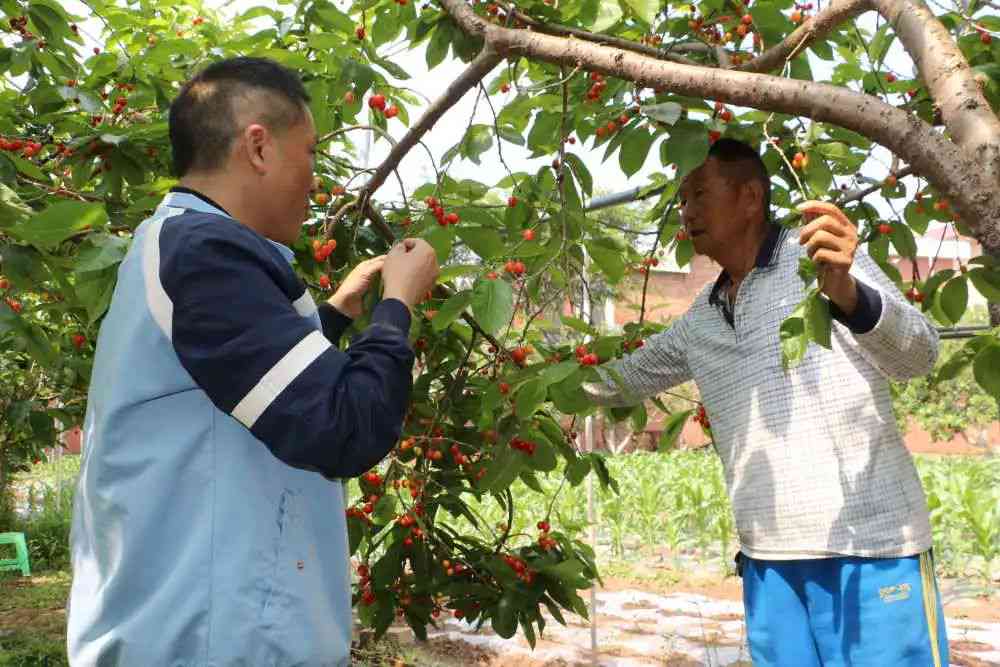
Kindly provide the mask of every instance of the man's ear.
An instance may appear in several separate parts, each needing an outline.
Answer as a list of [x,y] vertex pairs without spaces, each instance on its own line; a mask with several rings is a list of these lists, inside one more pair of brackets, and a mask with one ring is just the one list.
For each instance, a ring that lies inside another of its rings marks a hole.
[[742,189],[742,193],[745,197],[744,201],[748,212],[763,212],[764,204],[764,191],[761,183],[755,179],[750,179],[744,182]]
[[259,124],[249,124],[243,131],[241,135],[241,151],[251,168],[261,176],[267,172],[267,162],[265,156],[265,152],[271,140],[270,134],[266,127]]

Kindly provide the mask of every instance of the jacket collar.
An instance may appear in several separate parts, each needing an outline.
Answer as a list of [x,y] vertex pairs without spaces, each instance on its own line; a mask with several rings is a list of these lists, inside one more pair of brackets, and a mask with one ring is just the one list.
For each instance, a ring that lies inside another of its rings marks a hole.
[[[777,259],[780,247],[780,241],[785,237],[786,229],[773,221],[768,221],[766,235],[755,261],[755,268],[765,268],[773,265]],[[709,297],[709,304],[717,305],[722,302],[721,293],[732,281],[727,271],[723,270],[715,282]]]
[[[179,208],[222,216],[235,221],[221,206],[200,192],[179,186],[175,186],[162,200],[161,206]],[[262,237],[275,247],[290,265],[294,260],[294,251],[284,244]]]

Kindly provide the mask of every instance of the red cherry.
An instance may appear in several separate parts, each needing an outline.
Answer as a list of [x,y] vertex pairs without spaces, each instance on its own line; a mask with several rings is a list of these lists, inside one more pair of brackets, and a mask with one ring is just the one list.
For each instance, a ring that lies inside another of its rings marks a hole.
[[512,195],[508,199],[508,207],[512,208],[516,207],[518,203],[518,199],[517,197]]
[[897,79],[897,78],[893,73],[889,72],[890,73],[887,73],[885,78],[888,83],[894,83]]
[[453,212],[447,214],[445,218],[446,222],[450,225],[457,224],[460,220],[459,215]]
[[525,347],[518,347],[511,352],[511,356],[514,362],[519,365],[523,365],[527,357],[528,353]]
[[82,349],[86,342],[86,338],[81,334],[77,333],[72,336],[72,341],[74,345],[77,349]]
[[510,385],[504,381],[499,384],[499,390],[501,394],[505,395],[510,392]]
[[531,229],[527,229],[522,232],[522,238],[526,241],[532,241],[535,237],[535,231]]
[[883,223],[878,226],[879,233],[883,235],[887,235],[891,233],[892,229],[891,224]]
[[355,33],[358,40],[364,40],[365,36],[366,36],[366,32],[364,27],[360,25],[356,27]]
[[384,95],[380,94],[375,94],[369,98],[368,104],[370,108],[379,110],[384,112],[386,104],[386,99]]
[[319,281],[320,287],[324,290],[329,290],[331,282],[329,277],[325,274],[320,276]]
[[398,115],[399,109],[397,105],[392,105],[385,110],[385,118],[392,118]]

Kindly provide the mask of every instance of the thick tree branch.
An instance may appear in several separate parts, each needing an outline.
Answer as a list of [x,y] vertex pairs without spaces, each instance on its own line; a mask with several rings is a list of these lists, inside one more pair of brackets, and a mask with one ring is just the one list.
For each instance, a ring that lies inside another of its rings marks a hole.
[[755,73],[694,66],[656,60],[634,53],[591,43],[520,30],[511,30],[489,24],[481,19],[460,0],[440,0],[442,4],[463,31],[479,37],[504,56],[522,56],[549,63],[579,66],[650,87],[660,87],[673,93],[758,109],[779,112],[831,123],[857,132],[881,144],[904,159],[918,173],[929,179],[948,197],[989,253],[1000,255],[1000,204],[995,196],[997,181],[984,173],[975,158],[908,111],[891,106],[874,97],[832,85]]
[[800,51],[813,42],[823,38],[838,26],[873,8],[870,0],[834,0],[828,7],[806,20],[782,41],[747,63],[734,69],[743,71],[764,73],[776,70],[782,67],[791,54]]
[[875,7],[892,25],[906,50],[912,57],[931,96],[940,109],[945,126],[955,142],[964,148],[975,151],[984,162],[984,166],[995,179],[1000,179],[1000,120],[993,112],[974,79],[968,63],[949,32],[922,0],[872,0]]
[[[527,26],[530,30],[541,33],[561,37],[571,37],[597,44],[602,44],[638,53],[654,58],[693,65],[700,64],[682,56],[671,53],[665,49],[660,49],[625,39],[599,33],[594,33],[575,28],[556,25],[541,22],[513,8],[507,8],[507,12],[513,12],[513,18]],[[688,49],[691,44],[685,44],[683,48]],[[708,51],[707,47],[698,51]]]

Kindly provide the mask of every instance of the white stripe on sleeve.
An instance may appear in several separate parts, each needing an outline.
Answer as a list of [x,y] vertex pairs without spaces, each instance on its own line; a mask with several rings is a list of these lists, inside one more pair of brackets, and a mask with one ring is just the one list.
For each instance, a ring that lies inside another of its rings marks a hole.
[[272,367],[232,411],[232,416],[251,429],[257,420],[276,398],[312,363],[332,345],[319,331],[313,331],[303,338]]

